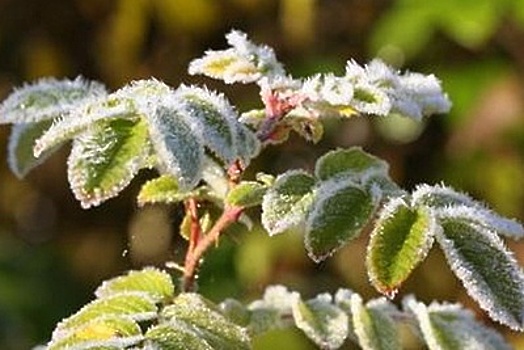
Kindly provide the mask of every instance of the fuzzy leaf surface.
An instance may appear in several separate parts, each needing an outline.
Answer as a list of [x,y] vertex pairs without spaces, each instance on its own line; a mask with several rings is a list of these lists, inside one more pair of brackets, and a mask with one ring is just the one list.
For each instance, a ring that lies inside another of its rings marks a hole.
[[305,245],[309,255],[314,261],[318,262],[323,260],[347,243],[358,236],[370,218],[375,208],[375,200],[373,196],[359,186],[347,181],[332,181],[322,183],[315,196],[315,200],[307,217],[305,236]]
[[174,286],[170,275],[165,272],[155,268],[145,268],[138,271],[130,271],[127,275],[114,278],[106,281],[96,290],[95,295],[99,298],[103,298],[115,294],[123,292],[143,292],[148,294],[156,303],[174,296]]
[[337,349],[341,347],[348,335],[348,323],[349,325],[348,315],[339,308],[332,304],[332,297],[328,294],[322,294],[313,299],[306,301],[298,300],[293,306],[293,315],[296,326],[300,329],[321,349]]
[[264,196],[262,203],[262,214],[261,219],[263,227],[272,235],[282,233],[288,230],[296,228],[304,222],[307,212],[312,202],[313,196],[312,192],[315,184],[314,178],[305,172],[301,171],[290,171],[277,177],[273,187],[268,190]]
[[162,312],[162,316],[168,319],[172,319],[183,322],[197,329],[197,334],[214,348],[238,350],[250,348],[250,340],[246,330],[225,318],[218,310],[218,308],[197,294],[189,293],[184,293],[176,297],[171,305],[165,307]]
[[508,252],[499,236],[494,232],[478,224],[470,222],[467,217],[446,216],[439,219],[442,230],[437,231],[436,237],[442,249],[451,268],[464,285],[469,295],[478,302],[481,307],[488,313],[491,318],[516,330],[524,330],[524,278],[520,267],[514,257]]
[[368,274],[372,283],[377,290],[386,295],[394,295],[401,284],[406,280],[413,269],[424,259],[432,245],[434,232],[437,228],[435,220],[426,207],[411,208],[401,197],[392,200],[386,204],[380,214],[370,238],[366,260]]
[[228,194],[226,198],[226,202],[232,205],[244,207],[250,207],[262,204],[263,197],[267,190],[267,187],[258,182],[252,181],[243,181],[233,188]]
[[176,178],[170,175],[162,175],[157,178],[150,180],[143,184],[137,197],[138,205],[142,206],[146,204],[165,203],[167,204],[179,202],[184,200],[191,194],[189,193],[180,191]]
[[36,158],[33,153],[33,148],[36,140],[51,126],[52,122],[50,119],[37,122],[31,123],[15,124],[13,125],[8,145],[8,162],[11,170],[18,178],[22,178],[34,168],[39,165],[53,153],[54,149],[50,149],[47,153]]
[[181,190],[184,191],[189,190],[195,186],[202,176],[202,170],[204,159],[204,148],[201,134],[185,115],[179,111],[179,106],[173,105],[166,106],[162,105],[157,108],[154,115],[148,117],[150,135],[153,146],[158,156],[161,166],[164,167],[167,173],[176,177]]
[[7,97],[0,106],[0,124],[5,123],[31,123],[56,118],[88,100],[92,98],[105,95],[106,91],[104,86],[97,82],[87,81],[79,77],[74,80],[41,79],[32,84],[28,84],[16,90]]
[[169,350],[194,349],[195,350],[211,350],[216,349],[211,345],[199,334],[198,329],[194,328],[189,324],[175,320],[172,320],[168,322],[153,326],[146,332],[145,337],[147,339],[154,349]]
[[71,187],[76,197],[81,203],[82,207],[87,208],[98,205],[104,201],[117,195],[128,185],[139,170],[143,167],[149,148],[147,126],[144,121],[135,122],[121,119],[112,121],[104,125],[94,126],[74,141],[71,153],[68,162],[68,176]]

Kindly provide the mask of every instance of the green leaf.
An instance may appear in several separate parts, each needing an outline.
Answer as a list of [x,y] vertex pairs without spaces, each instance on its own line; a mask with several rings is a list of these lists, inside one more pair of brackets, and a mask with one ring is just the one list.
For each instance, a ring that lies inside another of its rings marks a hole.
[[349,176],[355,176],[362,177],[366,174],[372,173],[387,176],[389,167],[387,163],[382,160],[365,152],[359,147],[353,147],[349,149],[338,149],[327,153],[317,160],[315,168],[315,176],[319,179],[324,181],[334,177],[342,175]]
[[182,201],[188,198],[192,194],[189,192],[180,192],[176,178],[170,175],[162,175],[157,178],[150,180],[143,184],[137,197],[138,205],[141,206],[148,204],[162,203],[169,204]]
[[84,325],[97,318],[111,315],[120,316],[127,316],[136,321],[150,320],[157,316],[157,308],[154,301],[149,294],[142,292],[124,292],[112,295],[107,297],[95,300],[86,305],[76,313],[60,322],[57,326],[55,332],[61,332]]
[[174,286],[170,275],[167,273],[158,269],[149,267],[138,271],[130,271],[127,275],[114,278],[103,282],[103,284],[96,290],[95,294],[99,299],[123,292],[146,292],[156,303],[173,297],[174,293]]
[[223,314],[230,320],[236,324],[244,327],[249,325],[250,319],[250,313],[245,305],[237,300],[229,298],[220,303],[219,306],[221,313]]
[[51,120],[43,120],[43,121],[31,123],[17,124],[13,125],[8,146],[8,161],[11,171],[19,178],[24,177],[27,173],[40,164],[49,156],[53,153],[54,149],[50,149],[46,154],[36,158],[33,153],[33,148],[36,140],[51,126],[52,122]]
[[386,310],[391,307],[383,299],[375,300],[364,306],[360,296],[354,293],[351,297],[351,305],[354,327],[359,343],[363,350],[392,350],[401,349],[398,333],[395,322]]
[[322,138],[324,131],[323,125],[316,115],[311,115],[312,113],[310,111],[303,108],[295,108],[284,117],[283,122],[288,125],[297,133],[308,141],[315,143],[318,143]]
[[122,349],[139,343],[143,338],[141,330],[139,326],[133,319],[123,316],[105,315],[96,318],[71,330],[53,333],[53,338],[47,345],[46,349],[51,350],[65,350],[74,348],[81,349],[95,348],[114,349]]
[[277,177],[274,186],[267,191],[263,199],[261,220],[264,227],[270,235],[278,234],[298,227],[304,222],[306,214],[313,200],[313,189],[315,182],[313,177],[303,171],[290,171]]
[[380,214],[370,238],[366,260],[367,269],[371,282],[378,291],[389,296],[394,296],[398,288],[407,278],[411,272],[426,256],[433,243],[434,233],[438,228],[434,217],[426,207],[410,207],[402,198],[397,198],[390,201],[385,205]]
[[231,205],[243,207],[250,207],[260,205],[267,190],[267,187],[263,185],[258,182],[250,181],[243,181],[233,188],[228,194],[226,198],[226,202]]
[[244,167],[247,167],[250,163],[251,159],[257,156],[261,150],[261,146],[259,141],[254,132],[246,126],[240,123],[238,123],[236,127],[237,147],[238,157],[242,162]]
[[305,232],[305,245],[309,255],[315,262],[319,262],[325,259],[335,251],[359,235],[361,231],[369,220],[375,208],[375,198],[370,194],[359,186],[347,181],[336,181],[324,182],[318,190],[315,196],[315,200],[307,217]]
[[211,350],[216,349],[211,345],[199,334],[198,329],[196,329],[189,324],[175,320],[172,320],[167,323],[163,323],[152,327],[146,332],[145,337],[152,344],[151,349],[170,350],[181,350],[185,349],[204,350]]
[[57,118],[63,114],[69,112],[73,109],[92,98],[102,96],[106,94],[104,86],[97,82],[85,81],[83,78],[79,77],[74,80],[70,80],[42,79],[16,90],[7,97],[0,106],[0,124],[5,123],[30,123]]
[[338,289],[334,296],[334,301],[335,305],[348,315],[348,336],[347,338],[356,343],[358,343],[358,338],[354,331],[355,328],[353,324],[353,319],[351,307],[351,298],[354,292],[348,289]]
[[82,207],[87,208],[98,205],[104,201],[117,195],[127,186],[136,174],[144,165],[144,160],[149,153],[149,149],[147,127],[144,121],[135,122],[121,119],[112,121],[104,125],[94,126],[75,140],[68,162],[68,176],[71,187],[76,197],[81,203]]
[[293,306],[293,316],[297,327],[303,331],[312,341],[322,349],[337,349],[341,347],[348,335],[348,315],[339,308],[332,304],[332,297],[328,294],[321,294],[315,298],[305,302],[298,300]]
[[439,222],[443,229],[437,231],[436,237],[442,249],[451,268],[464,285],[469,295],[479,303],[480,307],[487,311],[491,318],[513,329],[522,331],[524,327],[524,280],[521,268],[510,252],[508,252],[499,236],[494,232],[470,220],[465,213],[455,212],[453,206],[439,214]]
[[213,349],[250,349],[250,340],[245,329],[231,322],[222,315],[215,306],[197,294],[189,293],[184,293],[176,297],[171,305],[165,307],[162,312],[162,316],[167,319],[171,319],[188,324],[196,329],[198,335],[211,345]]
[[456,304],[440,304],[433,302],[428,308],[422,303],[417,301],[412,297],[407,297],[403,302],[406,307],[415,315],[420,330],[427,345],[430,350],[450,349],[451,350],[471,349],[486,350],[510,350],[511,346],[507,344],[503,337],[493,329],[485,326],[475,320],[473,313]]
[[150,125],[149,129],[152,143],[159,158],[160,163],[165,169],[167,173],[176,177],[181,190],[186,191],[192,189],[201,178],[204,158],[204,150],[202,138],[195,125],[192,125],[185,115],[179,111],[180,106],[173,104],[159,106],[156,110],[154,115],[149,116],[148,121]]

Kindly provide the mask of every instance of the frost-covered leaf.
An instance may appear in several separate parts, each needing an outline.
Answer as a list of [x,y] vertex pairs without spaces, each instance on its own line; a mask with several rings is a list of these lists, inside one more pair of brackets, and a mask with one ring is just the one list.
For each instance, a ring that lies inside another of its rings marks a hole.
[[352,294],[351,299],[351,307],[353,320],[353,324],[355,328],[355,332],[358,338],[359,345],[365,350],[390,350],[401,349],[399,337],[395,322],[385,309],[384,301],[380,300],[363,305],[362,298],[357,294]]
[[367,270],[372,284],[382,293],[390,296],[395,295],[398,288],[408,277],[411,272],[426,256],[433,243],[434,233],[438,227],[434,217],[426,207],[411,207],[401,198],[392,199],[383,207],[370,238],[366,259]]
[[183,191],[189,190],[194,187],[201,178],[204,158],[204,149],[202,136],[196,125],[192,123],[184,113],[180,112],[180,108],[177,104],[166,101],[165,105],[158,106],[154,114],[148,117],[150,137],[154,148],[159,158],[160,166],[165,168],[167,173],[176,177],[180,188]]
[[289,291],[286,287],[277,285],[275,286],[268,286],[265,291],[263,298],[253,302],[247,307],[251,314],[250,319],[249,330],[254,334],[259,334],[274,329],[279,329],[291,326],[293,324],[292,319],[292,311],[293,307],[300,299],[299,293]]
[[274,186],[267,191],[263,199],[261,220],[264,227],[270,235],[278,234],[298,227],[304,222],[306,214],[313,200],[313,188],[315,184],[314,178],[305,172],[301,171],[290,171],[277,177]]
[[189,192],[181,192],[178,186],[178,183],[175,177],[170,175],[162,175],[154,179],[150,180],[143,184],[137,198],[138,205],[142,206],[146,204],[164,203],[169,204],[182,201],[188,198],[192,194]]
[[502,336],[493,329],[485,326],[475,320],[473,313],[460,307],[460,305],[454,304],[439,304],[434,302],[427,307],[422,303],[417,301],[412,297],[407,297],[403,302],[406,307],[415,315],[420,330],[427,345],[430,350],[438,350],[442,349],[457,350],[510,350],[511,346],[506,342]]
[[353,318],[351,308],[351,298],[354,292],[348,289],[338,289],[334,296],[334,304],[344,312],[348,315],[348,339],[358,344],[358,338],[354,331]]
[[338,149],[325,154],[317,160],[315,168],[315,176],[319,179],[324,181],[334,177],[343,175],[346,176],[362,177],[369,174],[387,176],[389,167],[386,162],[364,151],[359,147],[354,147],[347,149]]
[[322,138],[324,131],[323,125],[316,115],[312,115],[310,111],[309,111],[304,108],[295,108],[287,114],[283,120],[283,123],[290,126],[293,130],[308,141],[315,143],[318,143]]
[[429,186],[424,184],[417,187],[412,196],[413,202],[423,204],[435,208],[444,208],[452,206],[456,207],[457,211],[470,210],[468,217],[472,220],[481,224],[495,231],[499,234],[518,239],[524,237],[524,228],[522,224],[514,220],[503,217],[489,209],[481,203],[472,199],[472,198],[449,187],[442,185]]
[[137,271],[130,271],[127,275],[118,277],[104,281],[102,285],[96,290],[95,295],[99,298],[103,298],[115,294],[123,292],[146,292],[154,301],[159,302],[174,296],[174,286],[170,275],[165,272],[155,268],[150,267]]
[[361,187],[344,179],[335,181],[325,181],[316,192],[313,204],[308,214],[305,229],[305,245],[309,256],[316,262],[322,261],[342,246],[358,236],[369,220],[375,208],[376,200],[372,195]]
[[296,326],[300,329],[317,345],[322,349],[337,349],[342,346],[348,334],[348,315],[339,308],[332,304],[332,297],[328,294],[321,294],[315,298],[305,302],[299,299],[293,306],[293,315]]
[[237,82],[248,83],[254,82],[265,76],[269,77],[285,75],[282,65],[278,62],[272,49],[266,46],[259,46],[252,43],[245,34],[239,31],[234,30],[225,36],[231,48],[226,50],[218,51],[208,50],[203,57],[192,61],[189,67],[189,74],[203,74],[216,79],[220,79],[228,84]]
[[507,250],[499,236],[493,231],[472,221],[465,212],[463,217],[454,212],[454,208],[450,207],[439,214],[439,222],[442,228],[436,232],[436,238],[445,254],[448,262],[454,272],[464,285],[469,295],[478,302],[481,307],[486,310],[491,318],[516,330],[524,330],[524,278],[521,268],[511,253]]
[[103,85],[97,82],[87,81],[80,77],[72,80],[41,79],[31,84],[25,85],[11,93],[3,102],[0,107],[0,124],[5,123],[29,123],[56,118],[92,98],[105,95],[106,91]]
[[238,325],[244,326],[248,326],[250,321],[250,313],[245,305],[237,300],[229,298],[220,303],[219,306],[221,313],[225,315],[229,319]]
[[36,140],[51,126],[52,122],[51,120],[44,120],[39,122],[18,124],[13,124],[8,146],[8,162],[11,170],[17,177],[22,178],[31,170],[40,164],[49,156],[53,153],[54,149],[49,150],[46,154],[36,158],[33,153],[33,148]]
[[184,293],[176,297],[171,305],[165,307],[162,312],[162,316],[167,319],[183,322],[195,328],[198,335],[211,345],[213,349],[250,349],[250,339],[245,329],[233,323],[221,314],[215,306],[197,294],[189,293]]
[[71,187],[76,197],[84,208],[98,205],[104,201],[117,195],[121,190],[127,186],[136,174],[144,166],[144,160],[149,152],[149,148],[147,126],[144,121],[133,122],[129,120],[120,119],[104,124],[93,126],[74,141],[71,153],[68,160],[68,176]]
[[249,207],[259,205],[263,202],[262,201],[263,197],[267,190],[267,186],[255,181],[243,181],[233,188],[228,194],[226,198],[226,202],[232,205],[244,207]]
[[211,345],[199,334],[198,330],[193,327],[189,324],[175,320],[170,320],[169,322],[163,323],[152,327],[146,332],[145,337],[152,346],[143,348],[145,349],[174,350],[184,349],[199,350],[212,350],[216,349]]
[[183,85],[176,90],[176,96],[181,100],[182,108],[188,113],[198,126],[204,136],[203,141],[205,146],[209,149],[223,161],[227,165],[231,164],[237,157],[237,144],[236,131],[237,117],[234,110],[225,97],[201,88],[193,87],[187,87]]
[[96,348],[111,349],[122,349],[134,345],[143,340],[142,332],[138,324],[132,319],[125,316],[105,315],[96,318],[68,331],[61,334],[56,333],[52,340],[47,345],[46,350],[89,349]]
[[140,321],[153,319],[157,314],[157,308],[155,304],[155,300],[151,298],[149,294],[144,292],[123,292],[117,294],[111,295],[107,297],[95,300],[86,305],[76,313],[60,322],[55,330],[53,334],[53,338],[57,337],[69,330],[74,329],[100,317],[112,315],[119,316],[126,316],[136,321]]
[[246,126],[244,124],[238,123],[236,127],[237,146],[238,157],[242,162],[244,167],[247,167],[252,159],[258,155],[261,149],[261,144],[254,132]]

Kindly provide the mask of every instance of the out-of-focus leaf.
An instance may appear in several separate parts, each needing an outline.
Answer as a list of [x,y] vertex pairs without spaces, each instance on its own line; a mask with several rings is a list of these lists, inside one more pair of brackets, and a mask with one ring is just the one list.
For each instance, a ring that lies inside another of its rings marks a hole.
[[299,226],[304,222],[306,214],[312,202],[312,193],[315,182],[314,178],[305,172],[301,171],[290,171],[277,177],[274,186],[268,190],[264,196],[262,204],[262,214],[261,218],[263,227],[272,235],[281,233]]
[[149,148],[147,127],[144,121],[135,122],[128,120],[115,120],[105,125],[94,126],[75,140],[68,162],[68,176],[71,187],[76,197],[81,203],[82,207],[87,208],[98,205],[107,199],[118,195],[122,189],[126,187],[137,173],[144,165],[144,160],[149,152]]
[[436,237],[444,253],[451,268],[464,285],[469,295],[478,302],[481,307],[486,310],[491,318],[516,330],[524,330],[524,280],[522,270],[513,256],[508,252],[499,236],[494,232],[464,217],[457,216],[452,210],[448,214],[440,215],[439,222],[443,229],[436,232]]
[[433,243],[433,238],[438,225],[427,207],[418,207],[412,208],[401,198],[391,200],[385,205],[380,214],[370,238],[366,260],[368,274],[373,285],[381,292],[389,296],[395,295],[399,286],[406,280],[413,269],[424,259]]
[[341,347],[348,335],[348,315],[339,308],[332,304],[332,297],[328,294],[321,294],[315,298],[305,302],[298,300],[293,306],[293,315],[296,326],[300,329],[317,345],[322,349],[337,349]]
[[316,192],[314,200],[310,211],[307,217],[305,233],[305,245],[309,256],[316,262],[322,261],[338,249],[359,235],[363,228],[369,220],[375,208],[375,198],[370,194],[359,186],[344,179],[335,181],[325,181]]

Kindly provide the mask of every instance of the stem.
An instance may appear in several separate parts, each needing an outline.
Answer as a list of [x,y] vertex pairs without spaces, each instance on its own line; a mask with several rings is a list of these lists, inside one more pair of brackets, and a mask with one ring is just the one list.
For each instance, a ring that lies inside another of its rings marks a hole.
[[182,290],[185,292],[189,292],[195,290],[195,281],[198,268],[202,257],[208,248],[216,242],[223,231],[226,228],[231,224],[237,221],[244,209],[243,207],[234,207],[226,207],[220,218],[217,221],[208,233],[199,240],[192,250],[188,250],[185,261],[184,271],[182,279]]
[[[186,210],[189,214],[191,219],[190,230],[189,245],[187,254],[188,254],[194,250],[199,241],[200,237],[202,233],[201,227],[199,221],[197,206],[197,202],[195,198],[189,198],[186,203]],[[187,255],[186,257],[187,260]]]

